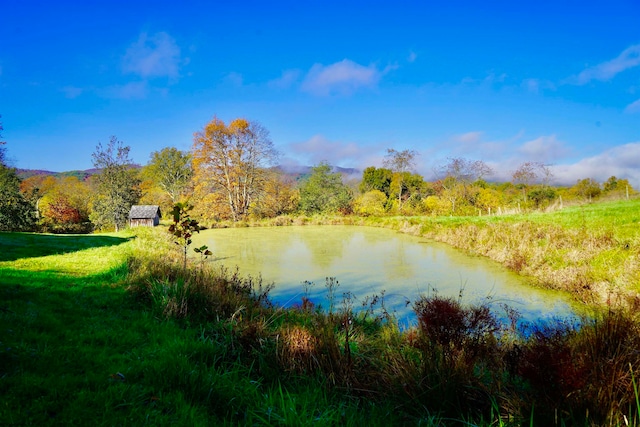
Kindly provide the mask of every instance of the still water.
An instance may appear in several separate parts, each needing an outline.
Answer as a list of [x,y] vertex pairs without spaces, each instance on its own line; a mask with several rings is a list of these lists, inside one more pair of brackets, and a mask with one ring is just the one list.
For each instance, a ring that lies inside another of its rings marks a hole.
[[532,321],[571,316],[574,311],[568,297],[560,293],[533,288],[521,277],[485,258],[469,256],[446,245],[382,228],[349,226],[306,226],[293,227],[238,228],[204,230],[194,236],[193,247],[207,245],[212,252],[211,263],[234,269],[237,265],[242,276],[262,277],[264,283],[276,283],[270,294],[272,301],[284,306],[299,304],[305,294],[304,281],[313,283],[308,292],[310,299],[327,307],[326,277],[335,277],[338,282],[336,305],[340,306],[343,293],[350,292],[361,302],[366,297],[385,291],[385,305],[388,311],[395,312],[402,323],[413,323],[410,303],[421,294],[457,297],[461,294],[463,303],[488,303],[498,313],[504,303],[520,312],[524,320]]

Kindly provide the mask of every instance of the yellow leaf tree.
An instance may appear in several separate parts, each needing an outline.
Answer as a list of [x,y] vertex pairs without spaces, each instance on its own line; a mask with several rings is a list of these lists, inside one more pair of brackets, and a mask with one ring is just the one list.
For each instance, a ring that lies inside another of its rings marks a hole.
[[243,219],[248,215],[251,202],[258,198],[263,191],[267,172],[266,167],[276,159],[276,152],[270,139],[268,131],[259,123],[241,118],[235,119],[228,124],[215,117],[194,135],[193,154],[194,183],[196,187],[201,189],[205,188],[209,191],[221,193],[227,202],[232,219],[236,222]]

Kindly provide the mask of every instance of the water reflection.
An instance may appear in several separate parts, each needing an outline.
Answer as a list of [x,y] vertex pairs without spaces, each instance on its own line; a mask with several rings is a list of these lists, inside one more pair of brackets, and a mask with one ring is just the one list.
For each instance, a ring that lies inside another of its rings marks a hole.
[[567,298],[556,292],[545,291],[528,286],[521,277],[484,258],[467,256],[445,245],[425,241],[419,238],[380,228],[345,226],[305,226],[207,230],[194,237],[194,246],[208,245],[214,254],[214,263],[232,268],[238,266],[243,275],[260,276],[267,282],[273,282],[277,285],[271,294],[273,301],[286,305],[298,303],[304,294],[303,282],[308,281],[315,284],[308,293],[314,302],[327,306],[325,283],[326,277],[336,277],[340,284],[337,294],[341,298],[343,292],[351,292],[362,301],[367,295],[380,294],[384,289],[386,307],[405,320],[411,318],[411,308],[406,301],[414,301],[418,295],[438,293],[443,296],[457,297],[462,289],[463,301],[467,303],[479,303],[488,302],[497,309],[500,304],[506,303],[522,313],[525,319],[530,321],[554,316],[565,317],[573,312]]

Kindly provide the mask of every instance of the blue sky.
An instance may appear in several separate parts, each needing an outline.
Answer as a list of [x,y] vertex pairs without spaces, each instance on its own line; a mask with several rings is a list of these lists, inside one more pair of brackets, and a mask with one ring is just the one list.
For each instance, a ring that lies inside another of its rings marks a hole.
[[496,169],[495,179],[507,179],[522,161],[535,161],[551,165],[557,183],[572,183],[587,176],[602,181],[612,175],[627,178],[640,188],[640,4],[638,0],[598,2],[572,1],[401,1],[387,2],[279,1],[87,2],[2,0],[0,19],[0,110],[9,156],[16,167],[60,171],[91,168],[91,153],[113,135],[130,147],[134,161],[146,165],[151,152],[170,146],[185,150],[191,147],[193,134],[215,116],[227,121],[239,116],[258,121],[267,128],[284,164],[312,165],[324,160],[341,167],[379,166],[387,148],[419,151],[418,170],[428,178],[452,156],[484,161]]

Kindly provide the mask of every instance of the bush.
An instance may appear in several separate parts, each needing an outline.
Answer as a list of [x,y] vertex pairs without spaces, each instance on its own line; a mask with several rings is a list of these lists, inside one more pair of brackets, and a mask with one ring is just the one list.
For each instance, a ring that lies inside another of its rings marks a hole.
[[94,230],[94,225],[90,222],[84,222],[82,223],[53,224],[43,224],[41,227],[41,232],[45,233],[62,234],[91,234]]

